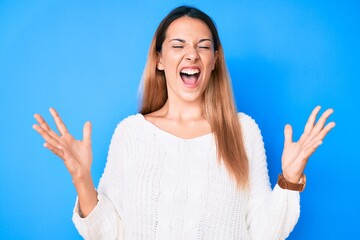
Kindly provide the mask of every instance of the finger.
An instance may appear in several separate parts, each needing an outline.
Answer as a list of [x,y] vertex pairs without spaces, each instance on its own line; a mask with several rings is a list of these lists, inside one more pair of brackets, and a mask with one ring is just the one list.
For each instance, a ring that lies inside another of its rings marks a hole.
[[60,146],[60,142],[56,139],[49,135],[47,131],[44,130],[41,126],[34,124],[33,127],[34,130],[36,131],[42,136],[45,141],[57,147]]
[[[314,138],[310,140],[305,144],[304,145],[305,149],[314,149],[313,152],[321,143],[322,145],[323,140],[328,133],[329,133],[331,129],[335,127],[335,122],[330,122],[325,126],[319,134],[319,135]],[[313,147],[316,146],[315,148]]]
[[45,142],[44,145],[44,147],[48,149],[53,152],[53,153],[59,157],[63,160],[65,160],[64,152],[62,150],[47,142]]
[[46,142],[43,146],[48,148],[61,158],[64,162],[69,161],[71,155],[68,150],[64,145],[60,143],[60,145],[56,146],[49,144],[51,143]]
[[322,143],[322,141],[314,141],[313,143],[306,147],[306,148],[304,152],[305,157],[306,159],[310,158],[310,157]]
[[286,124],[284,130],[284,138],[285,136],[284,144],[286,145],[292,143],[292,136],[293,132],[292,128],[290,124]]
[[36,113],[35,115],[34,113],[34,117],[39,124],[43,129],[50,130],[50,128],[46,122],[41,115]]
[[335,122],[331,122],[327,124],[320,132],[317,136],[313,138],[313,141],[322,141],[325,137],[330,131],[330,130],[336,126]]
[[91,137],[92,127],[90,122],[88,121],[84,124],[83,131],[83,140],[85,144],[91,144]]
[[61,135],[64,135],[69,132],[68,131],[65,125],[59,115],[54,108],[51,108],[49,109],[52,116],[53,117],[58,130]]
[[58,140],[59,137],[57,133],[52,130],[40,114],[34,114],[34,117],[39,124],[44,130],[48,132],[49,135]]
[[319,135],[319,136],[322,141],[325,137],[330,131],[332,129],[336,126],[336,123],[335,122],[331,122],[327,124],[321,131]]
[[321,108],[321,106],[318,106],[314,108],[310,116],[309,117],[304,129],[304,134],[309,135],[307,134],[311,134],[310,133],[313,128],[315,123],[316,117],[318,114]]
[[311,136],[317,135],[323,128],[327,120],[334,111],[334,110],[330,108],[331,109],[327,109],[321,116],[313,129],[311,133]]

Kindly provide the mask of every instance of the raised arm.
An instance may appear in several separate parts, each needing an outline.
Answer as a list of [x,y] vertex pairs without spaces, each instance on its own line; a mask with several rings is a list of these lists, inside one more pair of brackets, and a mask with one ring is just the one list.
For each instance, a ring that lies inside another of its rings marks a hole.
[[38,123],[33,125],[33,128],[42,136],[45,141],[44,146],[62,159],[72,178],[72,180],[78,194],[78,198],[82,216],[85,217],[94,209],[98,201],[96,192],[91,175],[92,154],[91,139],[91,123],[87,121],[84,125],[83,132],[83,140],[76,140],[69,132],[56,110],[50,107],[50,112],[54,120],[59,133],[59,134],[52,130],[40,114],[35,114],[34,117]]
[[[271,192],[267,168],[265,151],[260,131],[255,123],[252,123],[251,134],[253,135],[252,150],[249,155],[251,162],[251,187],[247,220],[249,225],[249,229],[252,239],[271,239],[275,240],[284,239],[288,236],[294,227],[298,219],[300,211],[299,200],[299,192],[280,188],[278,183]],[[299,183],[309,158],[321,143],[329,131],[335,126],[335,122],[325,123],[334,110],[329,109],[324,112],[316,123],[316,117],[320,110],[320,107],[316,107],[312,112],[305,126],[304,132],[297,142],[292,142],[292,130],[290,125],[285,125],[285,141],[282,159],[282,168],[285,179],[294,183]]]
[[292,137],[292,127],[288,123],[285,127],[284,132],[285,137],[283,154],[282,155],[282,169],[285,179],[293,183],[299,183],[309,158],[322,143],[325,137],[334,126],[335,128],[335,122],[326,123],[327,120],[333,112],[333,109],[327,109],[321,116],[316,123],[316,118],[321,108],[320,106],[317,106],[312,112],[305,126],[304,131],[300,138],[297,142],[293,142]]

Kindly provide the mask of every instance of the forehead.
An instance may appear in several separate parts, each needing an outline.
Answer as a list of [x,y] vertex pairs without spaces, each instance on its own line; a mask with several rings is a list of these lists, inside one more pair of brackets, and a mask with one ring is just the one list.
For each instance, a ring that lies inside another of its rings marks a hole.
[[212,35],[210,30],[208,26],[201,20],[185,16],[184,16],[173,21],[169,26],[166,32],[166,38],[171,38],[169,39],[176,38],[208,38],[212,39]]

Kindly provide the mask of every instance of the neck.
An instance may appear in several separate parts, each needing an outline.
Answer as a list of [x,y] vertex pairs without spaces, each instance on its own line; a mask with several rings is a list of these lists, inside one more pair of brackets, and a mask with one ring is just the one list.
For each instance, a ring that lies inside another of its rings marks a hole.
[[162,107],[160,111],[163,116],[167,118],[181,120],[185,121],[202,119],[204,118],[203,109],[203,105],[202,101],[190,102],[183,102],[185,101],[178,102],[171,99],[168,99],[164,106]]

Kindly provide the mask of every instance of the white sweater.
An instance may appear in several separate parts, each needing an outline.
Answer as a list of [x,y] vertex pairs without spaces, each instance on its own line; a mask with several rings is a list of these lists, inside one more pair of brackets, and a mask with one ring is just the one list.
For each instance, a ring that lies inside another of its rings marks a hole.
[[263,140],[257,124],[247,115],[240,113],[239,117],[242,128],[246,152],[250,163],[250,191],[246,192],[238,190],[233,179],[229,177],[228,171],[216,158],[216,148],[213,133],[190,139],[182,139],[160,129],[148,121],[140,114],[130,116],[117,126],[110,145],[106,167],[98,188],[98,204],[86,218],[81,218],[76,204],[74,211],[73,220],[78,231],[85,239],[168,240],[193,240],[197,239],[214,240],[270,240],[285,239],[293,229],[298,220],[300,209],[298,192],[281,189],[277,184],[272,191],[269,180]]

